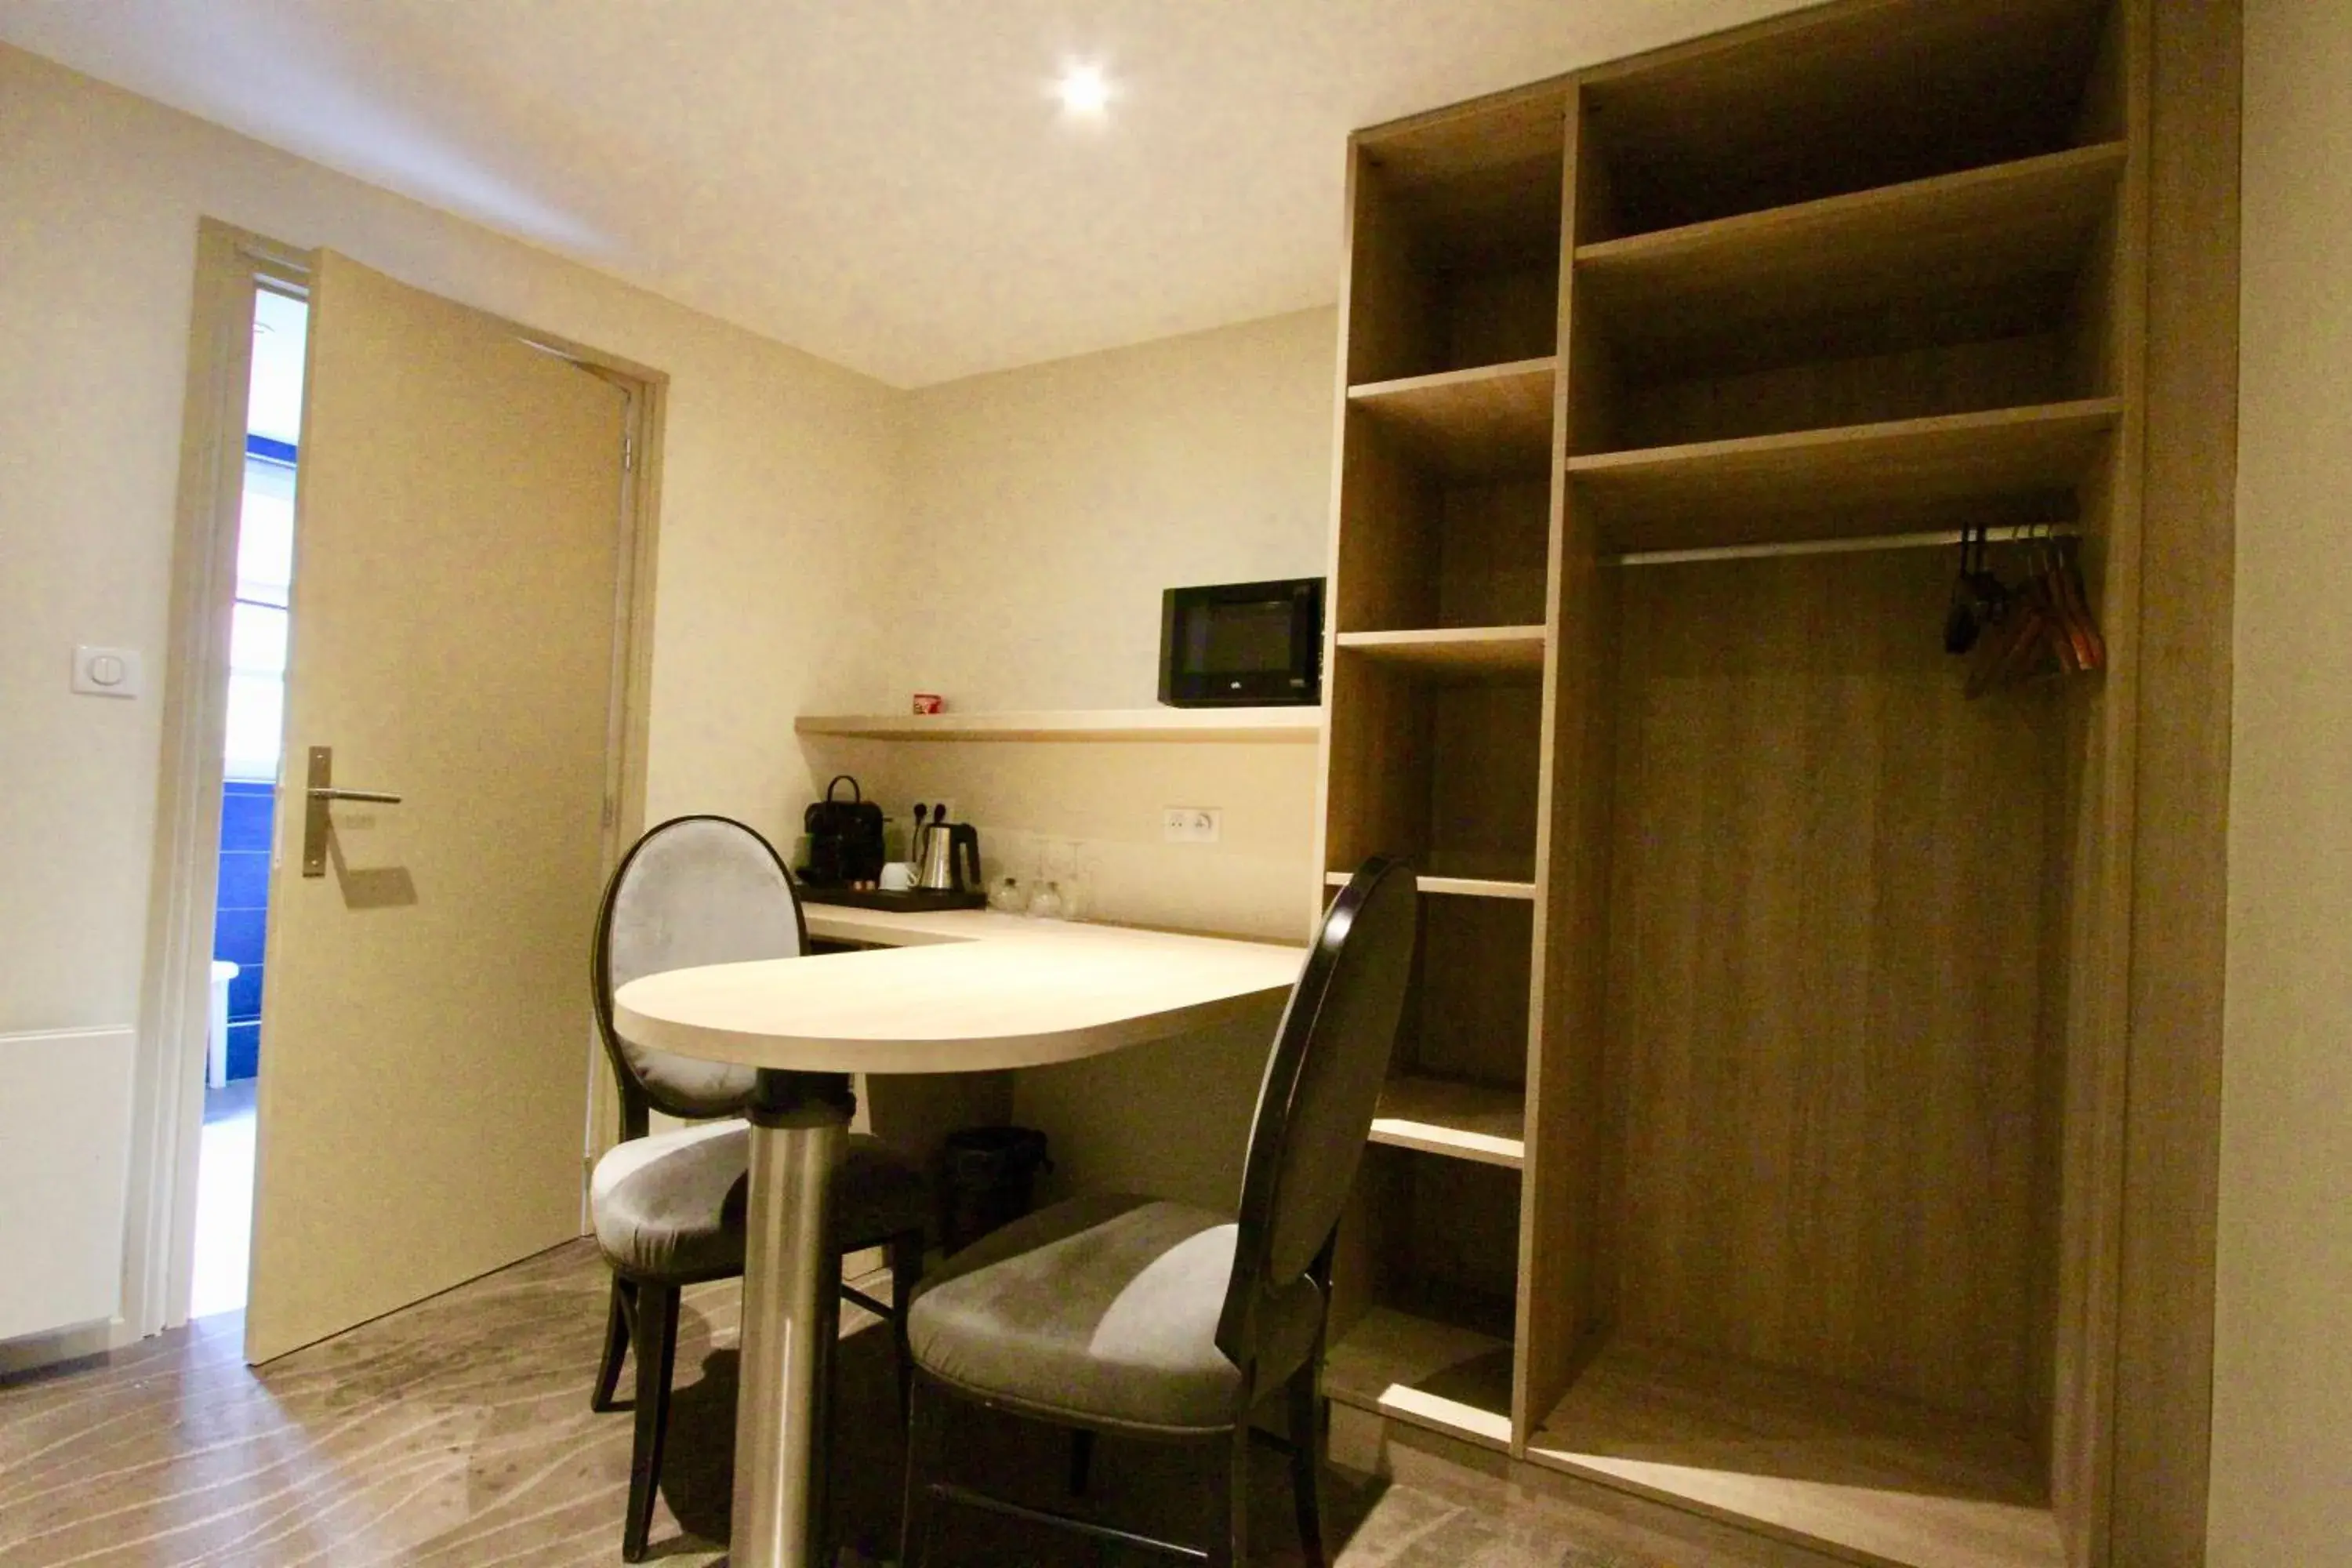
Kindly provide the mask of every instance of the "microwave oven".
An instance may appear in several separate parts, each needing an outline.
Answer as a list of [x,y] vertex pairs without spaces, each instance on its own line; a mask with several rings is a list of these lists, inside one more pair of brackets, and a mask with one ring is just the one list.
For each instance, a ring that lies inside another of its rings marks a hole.
[[1160,702],[1173,707],[1316,705],[1321,702],[1325,579],[1318,578],[1174,588],[1163,593]]

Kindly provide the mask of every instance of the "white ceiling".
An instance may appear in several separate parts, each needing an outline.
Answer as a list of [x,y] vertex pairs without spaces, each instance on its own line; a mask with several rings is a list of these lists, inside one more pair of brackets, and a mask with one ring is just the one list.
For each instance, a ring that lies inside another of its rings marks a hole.
[[[0,39],[571,258],[898,385],[916,385],[1327,302],[1336,296],[1343,139],[1348,130],[1790,8],[1789,0],[0,0]],[[1048,87],[1069,60],[1099,61],[1119,93],[1099,123],[1066,120]]]

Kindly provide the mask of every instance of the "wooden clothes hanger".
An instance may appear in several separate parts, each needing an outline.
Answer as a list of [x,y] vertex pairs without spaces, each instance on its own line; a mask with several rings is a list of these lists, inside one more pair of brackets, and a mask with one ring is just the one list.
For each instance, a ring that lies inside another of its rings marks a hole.
[[2009,596],[2006,587],[1988,568],[1988,531],[1981,523],[1964,526],[1960,538],[1960,560],[1945,630],[1946,651],[1958,656],[1976,648],[1987,627],[2000,623],[2005,616]]
[[2095,671],[2105,666],[2105,643],[2090,608],[2071,543],[2047,530],[2029,542],[2029,568],[2023,582],[2012,591],[1990,571],[1985,558],[1985,531],[1979,523],[1963,530],[1961,567],[1944,635],[1948,652],[1972,654],[1964,693],[1972,700],[2001,687]]
[[2048,542],[2049,573],[2053,595],[2067,618],[2078,668],[2084,671],[2098,671],[2105,667],[2105,643],[2088,605],[2087,595],[2072,543],[2053,539]]

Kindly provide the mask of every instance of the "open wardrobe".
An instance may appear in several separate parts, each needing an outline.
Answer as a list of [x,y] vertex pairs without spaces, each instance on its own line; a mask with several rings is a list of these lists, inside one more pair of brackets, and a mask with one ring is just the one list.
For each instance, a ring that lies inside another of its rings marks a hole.
[[2210,1217],[2185,1207],[2211,1141],[2196,973],[2161,967],[2209,938],[2160,876],[2219,842],[2214,781],[2175,760],[2210,743],[2213,713],[2176,694],[2226,649],[2227,590],[2199,531],[2227,527],[2228,404],[2181,365],[2231,362],[2235,317],[2195,319],[2186,300],[2233,262],[2189,216],[2211,122],[2197,24],[2139,0],[1832,5],[1360,133],[1354,139],[1321,868],[1334,880],[1368,853],[1408,853],[1423,874],[1423,936],[1407,1026],[1341,1249],[1329,1387],[1344,1405],[1502,1450],[1515,1459],[1877,1563],[2121,1565],[2202,1423],[2144,1381],[2171,1306],[2210,1300]]

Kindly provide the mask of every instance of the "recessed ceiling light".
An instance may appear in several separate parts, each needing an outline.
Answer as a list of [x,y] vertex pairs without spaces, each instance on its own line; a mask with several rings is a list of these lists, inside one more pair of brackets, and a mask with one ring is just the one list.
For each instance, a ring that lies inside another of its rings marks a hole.
[[1072,64],[1066,67],[1055,89],[1066,110],[1073,115],[1097,117],[1103,114],[1112,95],[1112,88],[1100,67],[1090,64]]

